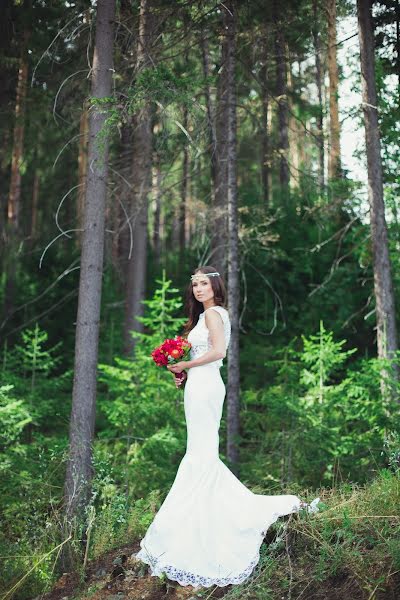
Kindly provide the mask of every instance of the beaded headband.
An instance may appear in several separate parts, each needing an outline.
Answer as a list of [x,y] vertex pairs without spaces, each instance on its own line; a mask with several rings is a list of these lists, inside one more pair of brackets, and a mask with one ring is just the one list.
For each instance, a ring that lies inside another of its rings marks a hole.
[[212,273],[197,273],[193,275],[191,275],[191,281],[193,281],[198,279],[204,276],[210,277],[213,276],[218,276],[220,275],[219,272],[214,272]]

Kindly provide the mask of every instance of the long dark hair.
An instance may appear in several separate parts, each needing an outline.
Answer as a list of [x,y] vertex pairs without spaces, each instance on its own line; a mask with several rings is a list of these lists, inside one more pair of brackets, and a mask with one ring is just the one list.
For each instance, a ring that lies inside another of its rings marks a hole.
[[[194,297],[192,283],[191,281],[187,286],[184,311],[189,320],[184,325],[183,335],[187,335],[195,326],[198,322],[200,313],[202,313],[204,309],[203,304]],[[220,275],[209,277],[214,294],[214,301],[216,305],[226,308],[226,288],[222,277]],[[212,266],[201,266],[196,268],[193,274],[201,273],[205,274],[210,273],[217,272],[216,268]]]

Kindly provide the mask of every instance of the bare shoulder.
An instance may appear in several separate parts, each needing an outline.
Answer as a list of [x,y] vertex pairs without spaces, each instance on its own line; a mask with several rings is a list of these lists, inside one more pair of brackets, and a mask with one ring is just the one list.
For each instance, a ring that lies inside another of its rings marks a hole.
[[223,323],[223,319],[222,312],[226,310],[222,308],[224,307],[216,306],[214,307],[209,307],[209,308],[205,310],[205,315],[206,323],[209,324],[213,325],[214,324]]
[[205,310],[204,313],[207,323],[217,323],[224,322],[227,316],[229,318],[228,311],[222,306],[211,306]]

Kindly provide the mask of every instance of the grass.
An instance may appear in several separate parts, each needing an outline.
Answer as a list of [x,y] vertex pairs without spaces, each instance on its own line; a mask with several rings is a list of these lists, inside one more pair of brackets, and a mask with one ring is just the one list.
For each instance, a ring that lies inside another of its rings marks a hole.
[[[381,470],[373,481],[363,486],[347,483],[333,489],[318,490],[321,501],[319,513],[308,515],[305,511],[278,521],[267,534],[267,543],[262,544],[260,561],[251,577],[243,584],[221,589],[210,588],[198,591],[193,596],[204,600],[223,596],[227,600],[351,600],[391,600],[400,597],[400,471]],[[94,573],[100,565],[110,572],[110,567],[123,546],[133,547],[143,535],[159,506],[160,498],[154,494],[145,499],[137,501],[121,512],[121,502],[111,502],[94,514],[88,551],[88,570],[86,578],[80,578],[81,584],[74,591],[74,598],[89,598],[94,591],[96,599],[102,598]],[[33,549],[30,555],[21,559],[19,574],[16,564],[12,579],[8,581],[8,592],[15,585],[15,592],[5,597],[22,600],[50,589],[56,577],[54,559],[57,554],[54,542],[54,551],[50,548],[40,554]],[[135,590],[150,600],[162,597],[155,581],[141,575],[132,582],[122,581],[122,587],[130,597],[135,598]],[[37,569],[28,574],[28,563],[30,570],[37,563]],[[299,494],[306,498],[309,493]]]
[[318,598],[341,599],[345,598],[373,600],[379,598],[400,598],[400,476],[389,471],[381,471],[373,482],[362,487],[346,484],[337,489],[319,490],[322,503],[321,511],[314,515],[293,516],[285,523],[279,523],[281,542],[264,547],[259,564],[252,578],[240,586],[232,588],[224,598],[228,600],[240,599],[245,600],[272,600],[284,598],[290,600]]

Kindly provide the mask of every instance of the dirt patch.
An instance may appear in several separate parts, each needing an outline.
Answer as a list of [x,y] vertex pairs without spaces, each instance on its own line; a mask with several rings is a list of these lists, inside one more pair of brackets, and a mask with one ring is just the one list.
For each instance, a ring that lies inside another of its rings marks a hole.
[[224,588],[209,588],[206,594],[199,595],[199,589],[195,590],[190,586],[184,587],[166,578],[152,577],[147,566],[140,561],[136,560],[135,555],[139,549],[139,543],[112,551],[88,564],[83,583],[75,574],[63,574],[50,592],[40,597],[40,600],[70,600],[78,598],[90,600],[196,600],[200,597],[221,598],[228,593],[231,586]]

